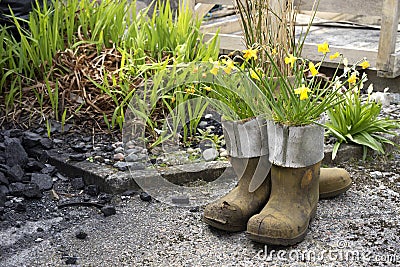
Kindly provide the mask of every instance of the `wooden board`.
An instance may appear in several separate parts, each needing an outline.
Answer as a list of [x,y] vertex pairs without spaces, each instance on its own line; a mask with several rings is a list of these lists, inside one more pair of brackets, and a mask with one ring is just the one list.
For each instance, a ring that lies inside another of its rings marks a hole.
[[[319,0],[318,11],[323,12],[346,13],[356,15],[369,15],[376,16],[381,14],[382,6],[382,0],[350,0],[352,1],[346,0]],[[312,10],[314,5],[314,1],[310,0],[294,0],[296,5],[302,10]]]

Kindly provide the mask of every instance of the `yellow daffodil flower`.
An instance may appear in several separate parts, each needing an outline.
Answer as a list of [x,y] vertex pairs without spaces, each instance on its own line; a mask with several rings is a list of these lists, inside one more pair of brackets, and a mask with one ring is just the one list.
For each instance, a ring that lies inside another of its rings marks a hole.
[[194,94],[195,92],[195,88],[193,84],[190,88],[187,88],[185,89],[186,93],[190,94]]
[[315,63],[309,62],[309,69],[311,73],[312,76],[315,76],[319,73],[314,64]]
[[328,43],[324,42],[323,44],[318,44],[317,46],[318,48],[318,52],[322,52],[321,53],[325,54],[330,52]]
[[300,88],[295,89],[295,94],[301,95],[300,96],[300,100],[304,100],[308,98],[308,93],[312,91],[311,90],[303,84],[302,85]]
[[250,73],[251,78],[258,80],[260,80],[260,79],[257,73],[252,69],[251,68]]
[[271,51],[271,55],[273,56],[277,55],[277,51],[276,48],[273,48]]
[[349,80],[347,80],[349,84],[355,84],[357,81],[357,77],[355,73],[351,74],[351,76],[347,79]]
[[209,86],[205,86],[204,89],[209,92],[213,89]]
[[370,63],[366,60],[364,60],[361,64],[360,62],[360,67],[361,65],[362,69],[366,69],[370,67]]
[[254,58],[255,61],[258,58],[257,53],[258,51],[255,49],[248,49],[246,50],[241,51],[244,53],[243,57],[245,60],[249,60],[253,58]]
[[226,74],[230,74],[232,70],[233,69],[235,68],[234,61],[230,59],[228,60],[224,60],[224,63],[226,67],[223,68],[225,69],[223,69]]
[[218,61],[214,61],[216,62],[211,62],[213,63],[213,67],[210,71],[210,73],[214,74],[212,75],[217,75],[218,73],[218,72],[220,65]]
[[175,97],[172,97],[171,99],[171,103],[174,103],[175,101]]
[[285,64],[290,64],[292,69],[294,66],[295,61],[296,63],[297,57],[295,57],[291,54],[289,54],[289,57],[285,57],[284,62],[285,60]]
[[339,52],[335,52],[332,56],[331,54],[329,58],[331,59],[329,60],[333,60],[339,57],[340,55],[340,53]]

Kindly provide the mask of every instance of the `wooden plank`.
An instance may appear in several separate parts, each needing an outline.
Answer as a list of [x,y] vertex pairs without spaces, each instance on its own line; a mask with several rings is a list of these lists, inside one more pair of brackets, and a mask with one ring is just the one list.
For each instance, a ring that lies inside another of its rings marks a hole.
[[[382,8],[382,4],[383,0],[350,0],[352,1],[344,0],[319,0],[318,11],[322,12],[343,13],[351,14],[356,15],[364,15],[379,16],[381,12]],[[314,0],[294,0],[296,6],[298,6],[300,10],[312,10],[314,4]]]
[[[354,64],[366,57],[371,64],[370,69],[374,69],[376,66],[377,51],[375,50],[362,49],[341,47],[341,46],[330,45],[330,49],[333,53],[337,51],[345,55],[349,62],[349,64]],[[242,36],[237,34],[220,34],[220,48],[223,49],[232,51],[235,50],[241,50],[246,49],[244,44],[244,40]],[[321,54],[317,53],[317,44],[313,43],[305,43],[303,47],[302,55],[303,57],[317,62],[321,60]],[[327,58],[324,63],[324,66],[329,67],[336,67],[339,61],[337,60],[331,60]],[[215,35],[210,33],[209,33],[205,35],[205,41],[209,40]]]
[[195,7],[194,6],[194,11],[198,18],[203,18],[214,6],[214,4],[205,4],[197,3]]
[[234,5],[235,0],[196,0],[196,3],[208,4],[219,5]]
[[391,55],[395,53],[396,45],[397,33],[399,18],[399,4],[398,0],[384,0],[381,15],[382,22],[381,23],[380,39],[379,43],[377,63],[378,75],[385,76],[384,72],[388,72],[389,74],[393,72],[393,62],[391,62]]
[[222,33],[232,33],[236,32],[241,31],[241,26],[238,18],[237,17],[234,17],[227,19],[214,23],[204,25],[201,27],[201,31],[205,33],[214,33],[219,29],[221,34]]

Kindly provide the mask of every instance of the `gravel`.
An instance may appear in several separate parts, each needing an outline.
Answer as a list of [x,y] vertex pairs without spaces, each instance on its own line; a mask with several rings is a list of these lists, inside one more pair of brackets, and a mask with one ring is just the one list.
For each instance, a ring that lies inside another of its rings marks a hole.
[[[278,266],[394,266],[400,264],[400,234],[399,230],[400,194],[400,155],[395,153],[391,159],[377,159],[367,162],[358,161],[347,163],[345,167],[351,174],[354,184],[348,192],[336,198],[320,201],[316,217],[312,222],[306,239],[300,244],[286,248],[280,247],[269,247],[247,240],[245,233],[227,233],[213,229],[201,221],[203,207],[187,208],[177,208],[156,201],[144,202],[136,193],[115,196],[113,201],[116,206],[116,215],[108,217],[101,216],[97,209],[81,207],[69,207],[63,209],[63,214],[54,209],[54,217],[22,222],[18,225],[1,229],[0,239],[5,240],[1,247],[0,266],[65,266],[67,259],[74,258],[79,266],[267,266],[271,265]],[[81,231],[87,234],[86,239],[80,239],[75,236]],[[40,237],[42,242],[35,242]],[[44,231],[36,231],[39,227]]]

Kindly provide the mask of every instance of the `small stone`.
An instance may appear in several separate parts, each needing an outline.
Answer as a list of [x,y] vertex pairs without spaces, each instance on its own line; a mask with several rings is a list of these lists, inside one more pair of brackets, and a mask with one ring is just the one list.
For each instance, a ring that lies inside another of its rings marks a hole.
[[373,178],[382,178],[383,176],[382,172],[378,171],[374,171],[370,173],[370,176]]
[[47,164],[46,163],[45,169],[44,167],[41,171],[41,173],[50,175],[51,176],[55,175],[56,172],[57,174],[57,168],[54,166]]
[[97,185],[88,185],[86,188],[86,193],[91,196],[97,196],[99,193],[99,189]]
[[117,147],[116,149],[115,147],[114,153],[123,153],[124,152],[124,148],[122,147]]
[[29,184],[25,184],[23,192],[22,192],[25,197],[30,198],[41,198],[42,196],[42,194],[40,190],[38,185],[35,183],[27,183]]
[[213,115],[209,113],[210,114],[206,114],[204,117],[205,119],[209,119],[213,118]]
[[5,130],[4,135],[9,137],[12,138],[20,137],[22,134],[23,133],[21,129],[11,129],[6,131]]
[[199,207],[197,206],[195,207],[190,208],[190,210],[188,211],[193,212],[199,212]]
[[40,142],[42,138],[39,134],[28,131],[26,132],[25,132],[22,139],[22,143],[25,148],[32,148],[40,144]]
[[0,184],[8,185],[9,183],[9,181],[5,176],[3,172],[0,172]]
[[229,156],[229,154],[226,150],[221,152],[220,152],[219,156],[221,157],[225,157]]
[[8,187],[9,186],[4,185],[0,185],[0,192],[1,192],[6,195],[10,193],[10,191]]
[[35,230],[38,232],[44,232],[44,229],[41,227],[39,227]]
[[201,121],[198,125],[199,128],[203,128],[207,127],[208,123],[205,121]]
[[122,161],[125,157],[123,153],[116,153],[115,155],[114,153],[113,159],[116,161]]
[[75,190],[79,190],[84,189],[85,185],[84,181],[82,177],[76,177],[78,178],[74,178],[71,180],[71,184],[72,186]]
[[96,155],[96,157],[95,155],[93,159],[98,162],[102,163],[106,162],[105,161],[104,157],[100,156],[101,155]]
[[23,170],[20,165],[14,165],[8,170],[7,174],[10,182],[21,182],[24,175],[25,174]]
[[10,194],[14,196],[22,196],[23,192],[25,187],[23,183],[17,182],[15,183],[11,183],[9,186]]
[[142,201],[149,202],[152,200],[152,197],[148,194],[145,192],[141,192],[140,194],[140,198]]
[[137,162],[118,162],[114,164],[113,167],[118,169],[120,171],[124,171],[128,170],[128,168],[132,170],[141,170],[145,169],[145,165],[143,163]]
[[77,262],[77,257],[72,256],[68,256],[66,259],[65,264],[70,265],[75,265]]
[[138,155],[137,155],[133,153],[129,154],[125,159],[126,162],[134,162],[138,160],[139,159]]
[[25,169],[28,172],[40,172],[43,168],[47,167],[43,163],[35,160],[31,160],[26,164]]
[[39,243],[43,241],[43,238],[38,238],[34,240],[36,241],[34,242]]
[[194,149],[189,147],[186,152],[189,154],[191,154],[195,152],[195,150]]
[[85,154],[71,154],[69,157],[70,160],[77,161],[82,161],[86,160],[86,158]]
[[75,235],[76,238],[84,240],[82,239],[84,239],[88,236],[87,235],[83,230],[80,230],[76,232]]
[[209,149],[204,150],[202,154],[203,157],[205,161],[211,161],[215,160],[218,156],[219,154],[217,150],[213,148],[209,148]]
[[42,138],[40,141],[41,146],[45,149],[52,149],[53,147],[53,141],[51,139],[47,138]]
[[80,153],[84,153],[88,151],[85,145],[86,144],[82,142],[77,144],[71,146],[71,147],[75,152]]
[[49,190],[52,188],[53,184],[53,180],[51,176],[47,174],[37,173],[33,173],[31,177],[31,182],[36,183],[41,191],[45,190]]
[[5,137],[4,146],[5,144],[5,149],[4,153],[6,157],[6,165],[10,167],[17,165],[24,167],[28,161],[28,156],[25,150],[21,144],[19,139],[15,138],[11,138]]
[[116,213],[116,211],[115,207],[111,206],[103,206],[105,207],[101,208],[101,212],[103,213],[105,217],[113,215],[117,214]]
[[138,148],[132,148],[127,150],[126,149],[126,154],[129,154],[127,155],[134,153],[132,154],[136,154],[140,152],[142,150]]

